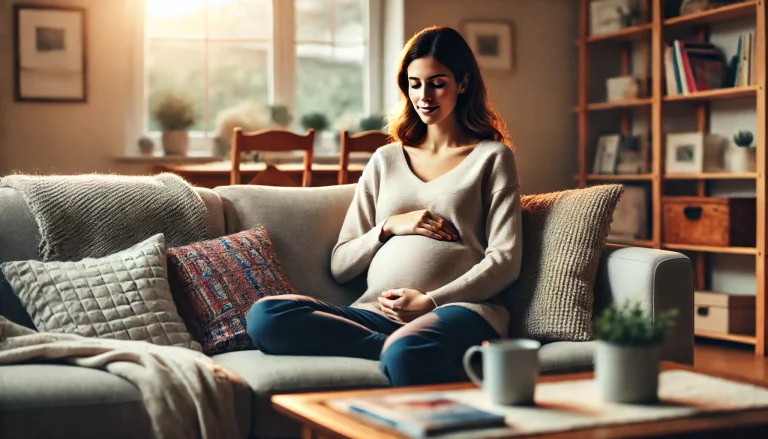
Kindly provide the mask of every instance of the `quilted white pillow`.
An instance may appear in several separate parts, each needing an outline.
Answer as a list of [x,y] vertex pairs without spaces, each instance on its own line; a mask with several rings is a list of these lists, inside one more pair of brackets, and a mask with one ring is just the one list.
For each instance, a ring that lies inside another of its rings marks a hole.
[[167,279],[166,250],[163,234],[158,234],[130,248],[102,258],[86,258],[79,261],[67,262],[16,261],[0,264],[6,278],[26,309],[39,331],[71,333],[91,337],[146,341],[158,345],[177,345],[201,351],[201,346],[193,340],[178,312],[172,297]]

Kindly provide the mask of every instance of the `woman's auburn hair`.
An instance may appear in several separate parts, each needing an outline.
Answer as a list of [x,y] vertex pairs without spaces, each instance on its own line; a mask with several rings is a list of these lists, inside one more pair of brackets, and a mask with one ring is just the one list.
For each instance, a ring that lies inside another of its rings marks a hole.
[[427,134],[427,125],[421,121],[416,111],[411,104],[408,91],[409,84],[407,70],[411,62],[420,58],[431,58],[444,65],[452,72],[455,80],[459,82],[468,74],[468,85],[464,93],[458,95],[454,114],[462,130],[484,140],[493,140],[501,142],[513,149],[513,145],[504,121],[490,100],[474,54],[464,38],[454,29],[443,26],[433,26],[424,29],[413,36],[405,45],[401,57],[397,74],[397,83],[401,92],[399,104],[389,116],[388,125],[389,136],[393,141],[408,145],[419,145]]

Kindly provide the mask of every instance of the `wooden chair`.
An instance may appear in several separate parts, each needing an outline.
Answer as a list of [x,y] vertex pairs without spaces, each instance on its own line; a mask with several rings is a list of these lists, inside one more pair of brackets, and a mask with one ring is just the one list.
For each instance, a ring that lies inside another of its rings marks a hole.
[[[267,129],[246,133],[240,128],[235,128],[232,139],[231,157],[232,165],[230,180],[230,185],[242,184],[240,173],[241,153],[246,151],[267,152],[275,152],[304,151],[302,187],[307,187],[311,185],[313,150],[315,131],[311,128],[304,136],[284,129]],[[299,186],[289,176],[272,165],[267,165],[266,169],[255,176],[248,184],[276,186]]]
[[348,182],[348,176],[349,154],[352,152],[368,152],[373,153],[380,147],[389,143],[389,139],[388,135],[380,131],[371,130],[351,135],[346,131],[341,131],[340,142],[340,152],[338,182],[339,186]]

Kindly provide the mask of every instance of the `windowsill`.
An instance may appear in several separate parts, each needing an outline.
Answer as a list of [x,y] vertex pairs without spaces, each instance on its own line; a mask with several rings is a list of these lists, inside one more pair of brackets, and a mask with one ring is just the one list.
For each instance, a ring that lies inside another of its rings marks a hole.
[[220,161],[221,159],[214,156],[208,151],[190,151],[185,155],[165,155],[162,149],[156,149],[152,154],[142,154],[137,151],[132,153],[127,153],[124,155],[114,157],[115,161],[129,163],[203,163]]

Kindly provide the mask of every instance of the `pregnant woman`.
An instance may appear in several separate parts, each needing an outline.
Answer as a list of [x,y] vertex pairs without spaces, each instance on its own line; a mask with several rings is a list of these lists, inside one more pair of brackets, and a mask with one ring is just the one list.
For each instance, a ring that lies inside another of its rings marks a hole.
[[298,295],[267,297],[254,304],[247,317],[248,332],[257,348],[267,354],[347,356],[379,360],[383,372],[394,386],[440,383],[459,381],[462,355],[471,345],[506,336],[510,316],[499,300],[499,293],[516,280],[520,272],[522,253],[520,192],[514,155],[502,119],[491,106],[474,54],[460,34],[451,28],[433,27],[419,32],[406,44],[397,77],[402,102],[388,129],[395,142],[377,149],[361,176],[332,255],[331,272],[340,284],[367,273],[367,290],[349,307]]

